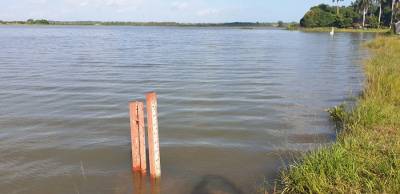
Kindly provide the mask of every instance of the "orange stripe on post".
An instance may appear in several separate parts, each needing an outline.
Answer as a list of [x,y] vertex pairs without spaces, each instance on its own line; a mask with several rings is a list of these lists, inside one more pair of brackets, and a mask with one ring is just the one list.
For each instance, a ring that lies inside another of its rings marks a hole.
[[130,112],[130,117],[131,137],[131,144],[132,150],[131,148],[132,156],[132,170],[137,171],[138,171],[141,169],[140,152],[139,137],[138,112],[138,106],[139,102],[132,102],[129,104]]
[[138,122],[139,140],[139,145],[140,159],[141,169],[142,173],[146,173],[147,168],[146,159],[146,154],[145,135],[144,116],[144,103],[140,102],[138,104]]
[[160,157],[159,144],[158,121],[157,115],[158,117],[157,108],[157,96],[155,92],[151,92],[146,94],[146,101],[147,117],[148,131],[149,153],[150,175],[154,178],[159,178],[161,175]]

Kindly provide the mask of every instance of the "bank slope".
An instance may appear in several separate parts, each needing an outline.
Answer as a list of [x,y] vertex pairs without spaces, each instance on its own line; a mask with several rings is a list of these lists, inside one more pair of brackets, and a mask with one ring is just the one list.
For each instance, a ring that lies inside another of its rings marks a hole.
[[350,110],[344,106],[339,106],[330,110],[332,118],[336,120],[342,129],[338,135],[337,142],[330,146],[308,153],[301,160],[290,166],[282,173],[283,193],[400,193],[400,187],[400,39],[396,37],[381,37],[368,44],[373,57],[365,62],[365,69],[366,79],[364,92],[359,98],[355,107]]

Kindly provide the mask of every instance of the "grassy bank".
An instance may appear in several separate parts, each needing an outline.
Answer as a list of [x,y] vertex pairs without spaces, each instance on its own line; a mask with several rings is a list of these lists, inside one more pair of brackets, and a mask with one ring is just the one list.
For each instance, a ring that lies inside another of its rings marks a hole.
[[[340,32],[357,33],[363,32],[366,33],[385,33],[389,32],[389,29],[385,28],[374,28],[362,29],[344,28],[335,28],[335,32]],[[317,28],[298,28],[297,30],[303,31],[306,32],[330,32],[332,28],[328,27],[319,27]]]
[[400,38],[394,37],[381,37],[368,44],[373,57],[365,62],[365,69],[366,79],[364,92],[359,98],[355,107],[351,109],[345,106],[339,106],[330,110],[333,119],[337,121],[342,130],[338,135],[337,142],[330,146],[308,153],[301,160],[287,168],[282,174],[283,193],[400,193],[400,187]]

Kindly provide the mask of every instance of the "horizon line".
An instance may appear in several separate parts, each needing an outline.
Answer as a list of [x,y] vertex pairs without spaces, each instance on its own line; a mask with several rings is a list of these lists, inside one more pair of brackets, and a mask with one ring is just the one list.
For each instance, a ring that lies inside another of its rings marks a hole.
[[235,23],[242,24],[258,24],[256,23],[263,24],[273,24],[281,22],[286,23],[298,23],[298,21],[286,21],[282,20],[274,21],[236,21],[216,22],[187,22],[167,21],[144,21],[124,20],[55,20],[42,18],[38,19],[28,18],[30,19],[22,20],[4,20],[0,19],[0,21],[5,22],[28,22],[28,20],[32,20],[36,21],[45,20],[49,22],[98,22],[105,23],[109,22],[130,23],[165,23],[186,24],[231,24]]

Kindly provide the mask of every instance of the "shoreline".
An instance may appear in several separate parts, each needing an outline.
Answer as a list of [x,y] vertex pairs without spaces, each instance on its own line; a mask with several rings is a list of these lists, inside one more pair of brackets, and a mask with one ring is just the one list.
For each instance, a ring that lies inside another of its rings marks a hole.
[[[386,33],[390,32],[390,29],[388,28],[374,28],[362,29],[344,28],[335,28],[335,32],[342,33]],[[288,29],[289,30],[306,32],[329,32],[331,31],[331,27],[318,27],[316,28],[306,28]]]
[[[263,26],[227,25],[222,24],[210,25],[185,24],[172,25],[144,24],[146,25],[126,24],[102,24],[98,25],[94,24],[80,24],[76,23],[68,24],[25,24],[13,23],[1,24],[0,22],[0,26],[21,26],[44,27],[52,27],[50,26],[59,27],[70,26],[105,27],[165,27],[188,28],[223,28],[242,29],[247,30],[268,29],[272,29],[292,31],[307,32],[311,32],[309,33],[316,32],[314,33],[323,32],[330,32],[332,28],[294,28],[294,29],[282,27],[275,26],[271,25],[272,26],[266,26],[268,25]],[[335,33],[389,33],[391,29],[385,28],[376,29],[374,28],[364,29],[340,28],[335,28]]]
[[[284,27],[280,27],[272,23],[256,25],[256,23],[247,25],[243,25],[231,23],[201,24],[187,24],[175,23],[171,24],[167,23],[147,23],[127,24],[118,22],[110,24],[82,23],[75,22],[70,23],[62,23],[40,24],[16,23],[0,23],[0,26],[27,26],[40,27],[53,26],[57,27],[70,26],[80,26],[103,27],[165,27],[188,28],[224,28],[245,29],[249,30],[260,29],[274,29],[291,31],[308,32],[330,32],[332,28],[328,27],[304,28],[302,27],[296,28]],[[380,28],[378,29],[374,28],[364,29],[342,28],[335,28],[335,33],[389,33],[391,29],[387,28]]]
[[281,27],[267,26],[214,26],[204,26],[184,25],[186,26],[180,25],[94,25],[72,24],[52,24],[48,25],[40,24],[0,24],[0,27],[8,27],[6,26],[13,27],[95,27],[93,28],[100,27],[144,27],[175,28],[184,28],[205,29],[209,28],[220,29],[232,29],[253,30],[267,30],[271,29],[276,30],[285,30],[287,29]]
[[216,23],[189,23],[167,22],[115,22],[93,21],[47,21],[40,23],[31,23],[23,21],[0,21],[0,25],[12,25],[35,26],[140,26],[171,27],[232,27],[255,28],[269,28],[273,27],[276,28],[280,28],[277,24],[272,22],[270,23],[246,22],[238,22]]
[[332,120],[336,122],[339,130],[337,140],[333,145],[321,148],[304,154],[304,156],[282,171],[280,180],[278,180],[282,193],[395,193],[400,191],[400,143],[400,110],[399,106],[400,100],[400,37],[379,37],[366,45],[373,54],[364,64],[366,79],[362,97],[358,97],[356,105],[352,108],[346,105],[335,106],[329,110]]

